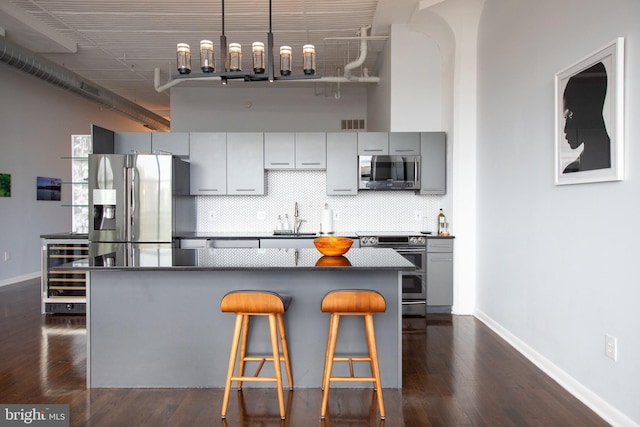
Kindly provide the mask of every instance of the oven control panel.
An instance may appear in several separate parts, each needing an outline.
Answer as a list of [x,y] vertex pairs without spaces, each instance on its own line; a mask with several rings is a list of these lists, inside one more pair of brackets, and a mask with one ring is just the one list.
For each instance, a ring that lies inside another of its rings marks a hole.
[[411,246],[426,246],[426,237],[422,236],[360,236],[360,243],[361,247],[369,247],[382,246],[386,247],[399,248]]

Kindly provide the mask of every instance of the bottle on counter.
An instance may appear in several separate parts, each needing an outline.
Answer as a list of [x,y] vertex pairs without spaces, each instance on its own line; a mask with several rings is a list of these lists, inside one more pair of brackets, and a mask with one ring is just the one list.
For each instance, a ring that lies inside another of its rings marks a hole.
[[442,207],[438,215],[438,235],[442,236],[447,231],[446,222],[446,217],[444,213]]
[[288,214],[285,214],[285,217],[283,225],[283,229],[287,231],[291,230],[291,224],[289,219]]
[[283,228],[283,223],[281,215],[278,215],[276,226],[276,230],[279,231],[281,231]]

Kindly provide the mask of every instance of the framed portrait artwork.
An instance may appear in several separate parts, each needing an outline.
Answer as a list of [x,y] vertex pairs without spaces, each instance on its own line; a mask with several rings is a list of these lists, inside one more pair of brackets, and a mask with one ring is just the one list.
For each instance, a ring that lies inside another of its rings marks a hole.
[[617,39],[555,75],[555,185],[561,185],[624,180],[624,38]]

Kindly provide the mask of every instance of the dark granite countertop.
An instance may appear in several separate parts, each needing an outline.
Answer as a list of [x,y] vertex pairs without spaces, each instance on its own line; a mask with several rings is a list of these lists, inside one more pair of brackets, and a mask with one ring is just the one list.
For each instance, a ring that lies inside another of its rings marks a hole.
[[113,270],[140,271],[224,271],[251,271],[270,270],[289,271],[312,270],[413,270],[416,267],[392,249],[366,248],[352,248],[342,257],[325,257],[314,248],[300,249],[260,249],[256,248],[222,249],[177,249],[161,245],[143,244],[132,246],[120,245],[111,252],[55,267],[54,269],[68,269],[99,271]]
[[[276,234],[272,231],[266,231],[262,232],[258,231],[244,231],[242,232],[204,232],[182,233],[177,237],[181,239],[218,239],[225,240],[236,239],[240,240],[253,239],[265,239],[269,238],[282,239],[311,239],[322,236],[320,234],[313,232],[290,233]],[[350,237],[348,238],[356,239],[358,235],[354,232],[342,232],[333,234],[335,236]]]
[[40,235],[41,238],[50,239],[88,239],[88,234],[86,233],[61,232],[59,233],[53,233]]

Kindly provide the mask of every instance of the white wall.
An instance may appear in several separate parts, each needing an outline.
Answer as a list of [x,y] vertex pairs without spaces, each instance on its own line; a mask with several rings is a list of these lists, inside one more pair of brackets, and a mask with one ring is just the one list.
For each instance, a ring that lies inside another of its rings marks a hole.
[[[640,288],[638,284],[640,251],[636,242],[640,229],[637,213],[640,208],[639,148],[636,142],[640,137],[640,101],[638,79],[640,72],[640,28],[637,24],[640,8],[638,0],[544,0],[521,2],[506,0],[486,0],[478,44],[478,260],[477,313],[614,425],[640,425],[638,386],[640,382]],[[620,36],[626,38],[625,121],[627,174],[624,181],[554,187],[554,74]],[[618,362],[605,358],[605,337],[607,333],[618,337]]]
[[[71,209],[61,205],[71,203],[70,186],[63,185],[61,201],[36,201],[36,176],[60,178],[68,183],[71,179],[71,162],[60,158],[71,154],[71,134],[90,134],[92,123],[113,129],[142,131],[145,127],[106,110],[102,111],[98,105],[2,64],[0,68],[0,93],[2,97],[0,104],[0,173],[11,175],[11,197],[0,199],[0,285],[11,283],[40,275],[40,234],[71,231]],[[4,261],[4,254],[7,250],[11,255],[10,261]]]
[[254,130],[265,131],[340,131],[341,119],[366,119],[366,86],[341,87],[339,100],[334,95],[335,85],[320,84],[316,87],[296,87],[294,82],[285,87],[269,88],[259,83],[231,82],[227,85],[237,87],[175,87],[171,89],[171,131],[225,131],[229,132]]
[[408,24],[393,24],[390,32],[391,54],[391,68],[390,131],[443,131],[442,115],[443,111],[442,89],[443,85],[442,75],[443,71],[442,56],[434,40],[423,33],[411,31]]

